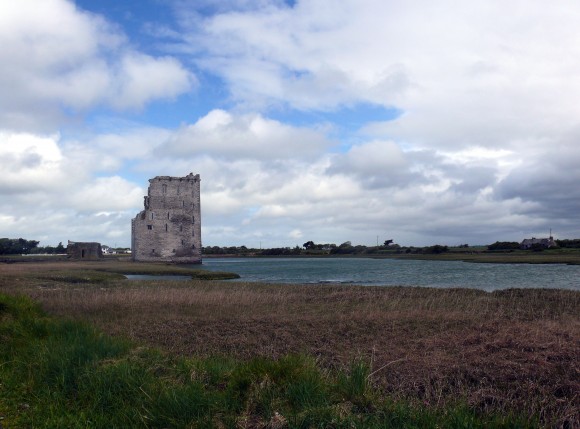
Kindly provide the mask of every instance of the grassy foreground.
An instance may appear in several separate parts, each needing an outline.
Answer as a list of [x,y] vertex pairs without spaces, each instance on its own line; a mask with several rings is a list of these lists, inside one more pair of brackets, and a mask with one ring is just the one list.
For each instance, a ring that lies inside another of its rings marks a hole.
[[480,416],[466,407],[457,407],[441,411],[416,408],[404,403],[395,403],[382,399],[370,386],[368,364],[353,362],[349,371],[332,373],[321,371],[311,357],[289,356],[276,360],[256,358],[246,362],[224,359],[173,358],[149,348],[137,347],[127,342],[104,335],[88,325],[48,317],[27,298],[0,295],[0,336],[2,340],[0,376],[0,411],[5,427],[122,428],[133,427],[300,428],[323,427],[348,428],[456,427],[466,428],[517,427],[532,427],[533,423],[526,419],[495,415]]
[[114,273],[120,268],[68,263],[0,264],[0,419],[2,427],[158,427],[275,428],[504,427],[579,427],[580,292],[554,290],[513,290],[490,293],[457,289],[345,287],[341,286],[288,286],[205,281],[126,281]]

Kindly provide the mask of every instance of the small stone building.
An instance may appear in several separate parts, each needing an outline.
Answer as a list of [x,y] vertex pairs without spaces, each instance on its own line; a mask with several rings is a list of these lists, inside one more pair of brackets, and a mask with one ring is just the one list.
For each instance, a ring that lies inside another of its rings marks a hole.
[[75,259],[95,260],[103,258],[101,244],[96,242],[74,242],[69,240],[67,247],[67,254],[68,258]]
[[161,261],[179,263],[201,263],[201,225],[200,202],[200,177],[191,173],[184,177],[157,176],[149,181],[148,195],[144,197],[144,209],[132,221],[132,260],[137,261]]

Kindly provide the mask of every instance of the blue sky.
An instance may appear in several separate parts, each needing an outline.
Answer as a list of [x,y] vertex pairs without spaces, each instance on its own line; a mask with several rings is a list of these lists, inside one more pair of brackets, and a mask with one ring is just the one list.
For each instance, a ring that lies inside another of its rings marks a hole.
[[193,171],[202,177],[202,229],[204,245],[293,246],[306,242],[372,244],[389,238],[402,245],[481,244],[548,235],[550,228],[558,238],[578,238],[580,205],[579,97],[580,93],[580,7],[567,2],[518,1],[507,11],[502,1],[453,2],[349,0],[338,3],[325,0],[286,2],[279,0],[170,0],[116,1],[25,0],[0,4],[0,188],[0,236],[39,239],[43,245],[73,240],[125,246],[130,244],[130,221],[141,209],[149,178],[159,175],[183,176]]

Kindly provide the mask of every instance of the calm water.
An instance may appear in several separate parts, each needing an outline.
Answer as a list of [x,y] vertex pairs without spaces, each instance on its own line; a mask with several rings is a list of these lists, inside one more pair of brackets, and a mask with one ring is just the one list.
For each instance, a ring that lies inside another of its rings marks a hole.
[[279,283],[342,283],[366,285],[387,285],[476,288],[488,291],[511,288],[531,288],[536,287],[580,290],[580,266],[560,265],[506,264],[485,264],[458,262],[351,258],[353,259],[321,258],[218,258],[203,260],[203,267],[209,270],[234,272],[239,274],[244,281]]

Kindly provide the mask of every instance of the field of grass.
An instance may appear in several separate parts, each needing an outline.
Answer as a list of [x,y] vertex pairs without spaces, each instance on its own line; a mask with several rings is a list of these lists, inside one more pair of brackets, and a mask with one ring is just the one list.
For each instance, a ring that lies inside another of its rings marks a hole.
[[[511,290],[488,293],[473,290],[336,286],[290,286],[207,281],[127,281],[114,274],[134,272],[179,273],[180,267],[109,262],[104,264],[63,262],[0,264],[0,341],[11,346],[2,348],[0,372],[0,415],[25,427],[73,427],[72,420],[84,427],[129,427],[440,427],[578,427],[580,423],[580,292],[557,290]],[[23,298],[10,297],[24,295],[39,303],[43,313]],[[73,345],[84,338],[95,346]]]

